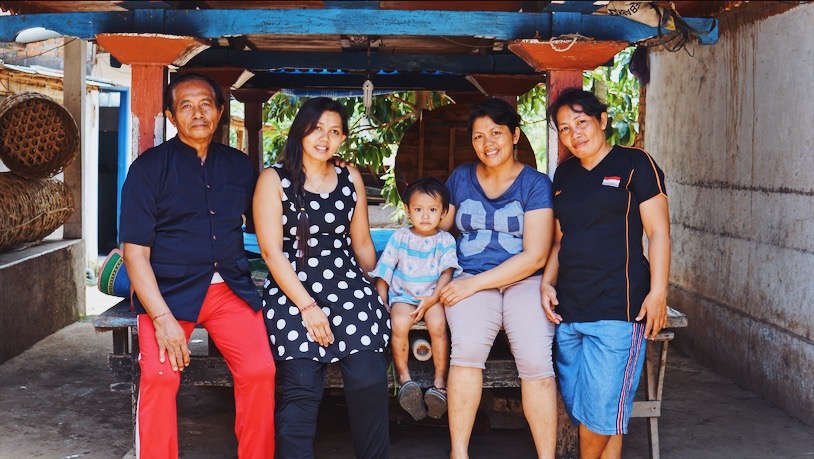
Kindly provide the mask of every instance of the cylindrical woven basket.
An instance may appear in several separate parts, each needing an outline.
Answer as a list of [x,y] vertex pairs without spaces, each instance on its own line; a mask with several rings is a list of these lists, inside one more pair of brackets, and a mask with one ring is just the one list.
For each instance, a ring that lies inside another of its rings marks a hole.
[[27,179],[19,177],[10,172],[0,173],[0,253],[23,243],[38,241],[63,225],[66,220],[74,211],[72,195],[63,183],[55,179]]
[[28,178],[46,178],[57,174],[73,161],[79,148],[80,142],[77,125],[70,113],[62,106],[49,97],[35,92],[19,92],[10,96],[0,104],[0,159],[11,171],[20,176]]

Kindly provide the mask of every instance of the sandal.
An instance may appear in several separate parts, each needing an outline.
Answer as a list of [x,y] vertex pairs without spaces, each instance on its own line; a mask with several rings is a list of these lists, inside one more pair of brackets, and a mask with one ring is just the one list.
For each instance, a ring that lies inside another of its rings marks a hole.
[[399,404],[414,420],[418,421],[425,418],[427,415],[427,407],[425,406],[420,385],[414,381],[407,381],[406,383],[402,384],[398,391],[397,396]]
[[430,387],[424,396],[424,401],[428,409],[428,415],[435,419],[440,419],[447,410],[447,388],[438,388],[434,386]]

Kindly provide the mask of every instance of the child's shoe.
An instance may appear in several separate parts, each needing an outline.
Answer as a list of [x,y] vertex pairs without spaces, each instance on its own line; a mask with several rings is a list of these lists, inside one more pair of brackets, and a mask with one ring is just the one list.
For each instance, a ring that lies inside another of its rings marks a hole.
[[427,413],[431,418],[440,419],[447,410],[447,403],[446,388],[438,388],[434,386],[428,389],[424,397],[424,401],[427,407]]
[[397,396],[400,406],[411,415],[414,420],[418,421],[425,418],[427,415],[427,408],[424,403],[420,386],[416,381],[407,381],[406,383],[402,384],[398,391]]

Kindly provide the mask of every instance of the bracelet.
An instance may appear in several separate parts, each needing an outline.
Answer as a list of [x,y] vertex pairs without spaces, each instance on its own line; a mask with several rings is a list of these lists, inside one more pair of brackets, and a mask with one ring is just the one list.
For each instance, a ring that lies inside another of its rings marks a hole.
[[305,311],[314,307],[317,307],[317,301],[312,299],[312,302],[310,303],[306,306],[302,308],[300,308],[300,311],[301,313]]
[[152,321],[154,321],[159,318],[168,315],[172,313],[169,311],[167,311],[152,318]]

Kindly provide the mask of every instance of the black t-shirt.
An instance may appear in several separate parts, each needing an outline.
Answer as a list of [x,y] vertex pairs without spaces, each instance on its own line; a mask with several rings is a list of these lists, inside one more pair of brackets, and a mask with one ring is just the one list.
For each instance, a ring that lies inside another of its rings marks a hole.
[[556,289],[560,303],[557,310],[565,322],[591,322],[601,320],[633,321],[638,313],[650,287],[649,264],[643,253],[643,228],[638,205],[655,196],[666,193],[663,173],[650,156],[642,150],[615,146],[602,161],[589,171],[583,168],[578,158],[571,158],[557,168],[553,182],[555,216],[558,220],[563,234],[559,254],[559,268]]

